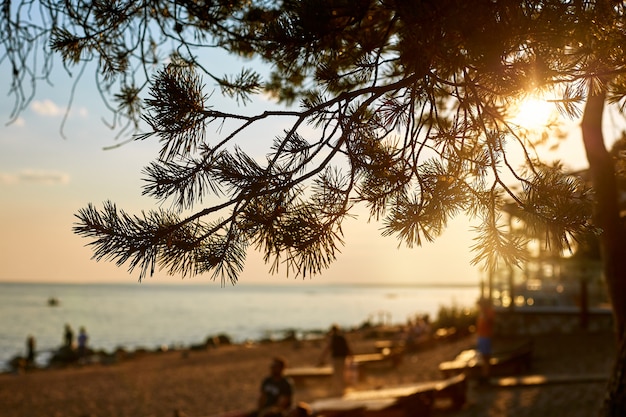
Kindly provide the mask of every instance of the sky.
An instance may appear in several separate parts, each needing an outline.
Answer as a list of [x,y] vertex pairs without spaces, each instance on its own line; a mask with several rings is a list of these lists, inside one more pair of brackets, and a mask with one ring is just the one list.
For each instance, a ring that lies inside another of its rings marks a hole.
[[[104,121],[111,117],[103,106],[93,81],[93,74],[86,73],[77,90],[62,135],[60,131],[70,98],[71,80],[58,72],[54,85],[39,84],[31,104],[14,122],[9,124],[13,101],[8,95],[9,82],[0,83],[0,91],[6,98],[0,102],[0,193],[0,282],[137,283],[140,271],[128,272],[126,266],[118,267],[112,262],[93,260],[88,240],[72,234],[76,211],[92,203],[101,208],[104,201],[110,200],[130,214],[158,208],[158,202],[141,195],[141,170],[156,157],[159,147],[155,140],[135,142],[110,150],[104,148],[119,143],[129,136],[116,139],[116,131],[110,129]],[[399,247],[395,237],[381,237],[380,224],[367,222],[367,215],[361,214],[357,220],[349,220],[344,225],[345,244],[335,263],[320,275],[303,278],[310,283],[399,283],[403,284],[452,283],[478,284],[485,275],[470,263],[472,255],[469,250],[473,237],[468,219],[461,217],[454,220],[436,242],[413,248]],[[258,283],[281,284],[303,280],[285,274],[284,268],[272,276],[258,254],[251,252],[239,283]],[[148,277],[143,283],[211,283],[210,274],[183,278],[159,272],[153,277]],[[579,168],[586,166],[580,140],[574,135],[565,147],[566,159]],[[281,126],[268,126],[257,134],[271,139],[281,132]],[[8,80],[8,67],[0,65],[0,79]],[[272,104],[261,101],[259,109]]]

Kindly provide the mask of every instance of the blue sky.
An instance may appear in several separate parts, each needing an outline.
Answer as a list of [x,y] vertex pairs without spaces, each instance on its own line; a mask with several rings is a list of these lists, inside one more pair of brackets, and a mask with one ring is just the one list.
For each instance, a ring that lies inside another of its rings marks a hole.
[[[127,212],[133,213],[156,208],[156,202],[141,195],[141,170],[159,153],[156,140],[130,143],[113,150],[102,150],[128,137],[115,140],[115,133],[102,121],[110,118],[95,88],[92,75],[88,70],[79,86],[64,128],[65,138],[61,136],[60,129],[70,96],[71,81],[60,72],[55,79],[55,86],[40,83],[33,101],[14,123],[0,127],[0,262],[0,281],[37,282],[45,281],[87,283],[100,282],[137,282],[138,270],[131,274],[109,262],[91,260],[91,250],[85,246],[88,241],[73,234],[74,213],[89,203],[101,206],[103,201],[112,200]],[[344,227],[346,244],[336,263],[321,275],[311,278],[311,283],[352,282],[398,282],[402,283],[453,282],[478,283],[482,276],[478,269],[470,266],[472,238],[469,221],[462,217],[452,222],[449,228],[437,242],[413,249],[399,248],[397,239],[380,237],[380,224],[367,223],[367,215],[361,214],[358,220],[348,221]],[[293,277],[286,278],[284,269],[277,275],[270,276],[259,255],[253,253],[239,282],[280,283],[294,281]],[[575,133],[563,150],[574,167],[585,167],[580,140]],[[4,123],[9,121],[13,102],[7,95],[9,84],[0,84],[0,91],[6,98],[0,102],[0,114]],[[282,131],[282,125],[269,125],[253,134],[270,140]],[[181,277],[160,273],[146,282],[179,282]],[[209,275],[190,278],[194,282],[209,282]],[[241,144],[246,151],[253,142],[246,137]],[[8,68],[0,65],[0,73],[8,74]],[[259,109],[272,104],[261,101]],[[212,96],[218,101],[219,92]]]

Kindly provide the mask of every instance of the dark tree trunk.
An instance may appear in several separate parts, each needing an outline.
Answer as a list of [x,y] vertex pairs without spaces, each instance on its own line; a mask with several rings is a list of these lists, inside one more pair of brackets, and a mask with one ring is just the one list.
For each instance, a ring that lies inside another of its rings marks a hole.
[[600,415],[602,417],[619,417],[626,416],[626,341],[622,336],[619,346],[618,352],[608,384]]
[[613,159],[605,147],[602,129],[602,119],[605,97],[605,93],[588,97],[584,112],[581,128],[596,200],[594,224],[601,229],[600,240],[604,274],[613,310],[617,340],[619,348],[601,412],[601,416],[608,417],[626,416],[626,341],[624,333],[626,318],[626,232],[620,220],[620,210],[619,197]]

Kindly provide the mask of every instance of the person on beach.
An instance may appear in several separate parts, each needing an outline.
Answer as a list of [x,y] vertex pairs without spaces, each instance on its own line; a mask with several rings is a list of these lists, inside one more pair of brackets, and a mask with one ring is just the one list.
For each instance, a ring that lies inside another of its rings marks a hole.
[[270,367],[270,373],[261,383],[257,412],[253,413],[257,417],[268,417],[283,416],[288,414],[292,405],[294,388],[292,381],[283,375],[286,367],[286,360],[280,357],[276,357],[272,359]]
[[70,325],[66,323],[64,330],[64,347],[66,347],[70,349],[73,347],[74,339],[74,334],[72,329]]
[[36,344],[34,336],[30,335],[29,335],[27,339],[27,351],[26,362],[28,366],[32,366],[34,364],[35,360],[35,348]]
[[479,310],[476,323],[477,343],[477,350],[482,358],[481,382],[486,382],[490,373],[490,360],[492,356],[492,341],[495,324],[495,312],[492,306],[491,300],[487,298],[481,297],[478,301]]
[[346,365],[352,355],[352,352],[346,338],[341,332],[339,326],[335,324],[332,326],[329,334],[327,343],[320,357],[319,364],[323,365],[328,354],[330,353],[332,359],[333,371],[333,389],[336,394],[344,394],[346,383]]
[[79,358],[84,358],[82,357],[86,356],[87,350],[88,336],[85,328],[81,326],[79,330],[79,333],[77,338],[78,346],[78,354]]

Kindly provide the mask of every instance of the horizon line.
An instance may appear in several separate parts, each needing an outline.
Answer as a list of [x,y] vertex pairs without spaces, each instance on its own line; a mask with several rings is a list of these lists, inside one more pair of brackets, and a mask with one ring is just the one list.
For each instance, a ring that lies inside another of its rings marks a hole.
[[[365,286],[413,287],[435,288],[466,287],[480,287],[480,282],[473,283],[463,282],[418,282],[396,281],[391,282],[385,281],[378,282],[370,281],[355,281],[313,282],[310,280],[305,280],[306,284],[333,286],[333,285],[342,286],[348,285]],[[198,280],[166,281],[151,281],[145,280],[141,282],[96,281],[92,282],[60,281],[28,281],[6,280],[0,279],[0,284],[44,285],[139,285],[143,284],[166,285],[176,286],[185,285],[199,285],[220,284],[216,281],[205,281],[199,282]],[[262,282],[258,281],[250,282],[240,281],[233,285],[228,284],[226,287],[241,285],[281,286],[294,284],[292,279],[287,282]]]

